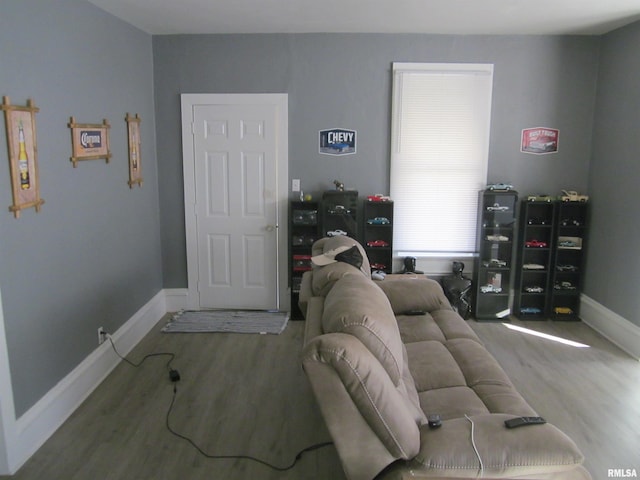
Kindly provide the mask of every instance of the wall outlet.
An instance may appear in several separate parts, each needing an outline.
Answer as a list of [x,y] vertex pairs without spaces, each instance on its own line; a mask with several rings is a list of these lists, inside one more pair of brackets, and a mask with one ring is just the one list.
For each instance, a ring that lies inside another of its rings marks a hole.
[[300,190],[300,179],[292,179],[292,192],[299,192]]
[[103,327],[99,327],[97,331],[98,339],[98,345],[101,345],[106,339],[106,333]]

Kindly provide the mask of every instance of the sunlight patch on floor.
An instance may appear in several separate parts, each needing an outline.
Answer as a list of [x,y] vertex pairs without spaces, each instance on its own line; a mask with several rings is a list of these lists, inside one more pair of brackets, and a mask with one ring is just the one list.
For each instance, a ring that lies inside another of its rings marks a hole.
[[536,331],[522,327],[506,323],[503,323],[504,326],[510,329],[523,333],[539,337],[571,346],[579,348],[590,348],[590,346],[588,345],[551,335]]

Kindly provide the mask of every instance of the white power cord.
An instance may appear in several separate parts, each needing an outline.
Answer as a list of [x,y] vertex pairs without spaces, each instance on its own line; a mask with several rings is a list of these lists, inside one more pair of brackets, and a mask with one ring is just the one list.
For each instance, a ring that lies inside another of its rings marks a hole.
[[480,455],[475,442],[474,435],[474,423],[472,419],[467,415],[465,413],[465,417],[471,424],[471,442],[476,455],[479,461],[480,465],[480,472],[482,476],[482,474],[484,470],[484,466]]

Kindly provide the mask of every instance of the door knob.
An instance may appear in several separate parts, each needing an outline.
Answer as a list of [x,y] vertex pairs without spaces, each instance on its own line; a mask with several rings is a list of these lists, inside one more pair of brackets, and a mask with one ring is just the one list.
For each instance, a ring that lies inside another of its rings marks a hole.
[[267,225],[266,228],[265,228],[267,232],[273,232],[277,227],[273,225]]

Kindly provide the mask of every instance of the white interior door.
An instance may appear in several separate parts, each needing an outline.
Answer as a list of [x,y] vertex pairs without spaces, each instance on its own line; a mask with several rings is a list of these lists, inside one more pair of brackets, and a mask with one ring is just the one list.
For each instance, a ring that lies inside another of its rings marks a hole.
[[210,104],[192,104],[190,110],[190,126],[193,157],[185,160],[193,162],[193,177],[185,178],[185,192],[192,187],[193,209],[195,220],[195,265],[189,265],[191,283],[191,270],[196,269],[197,297],[198,308],[275,309],[279,307],[279,226],[278,169],[282,161],[281,150],[288,148],[280,142],[281,107],[268,102],[247,103],[244,95],[241,103],[232,95],[225,97],[227,102]]

